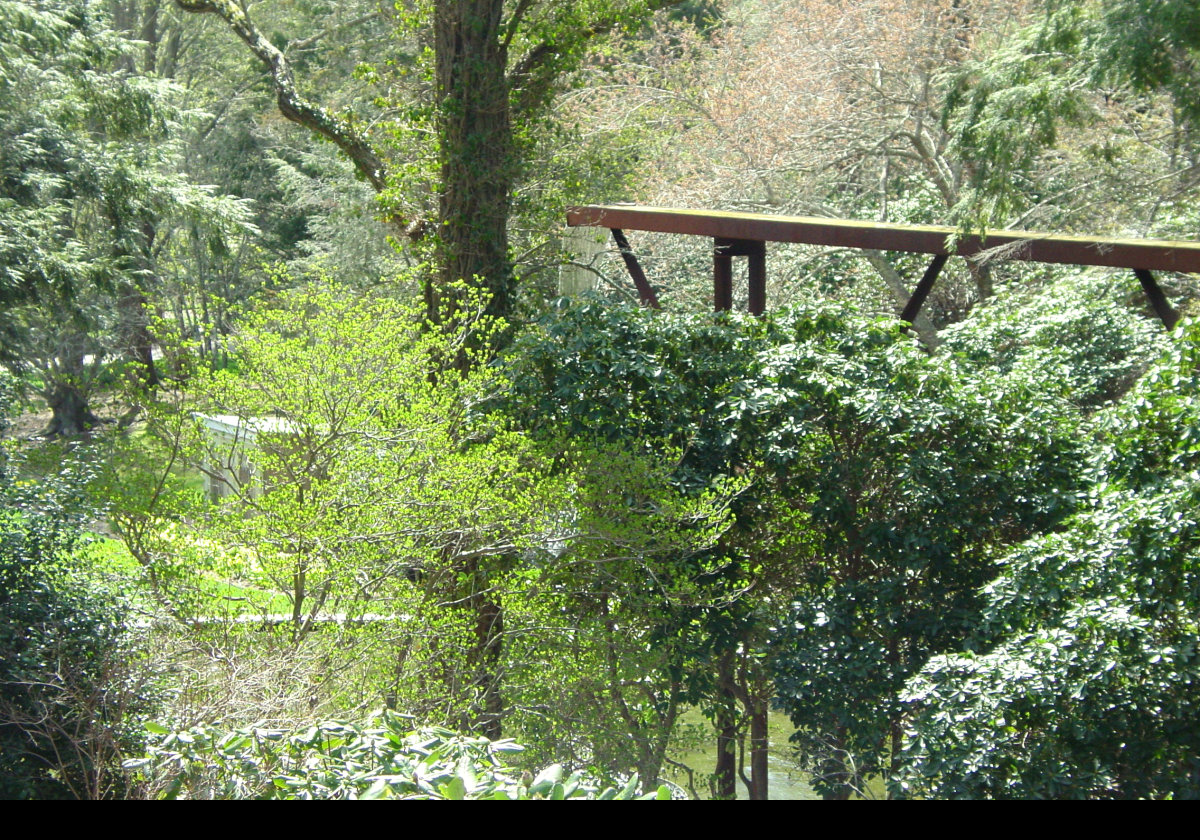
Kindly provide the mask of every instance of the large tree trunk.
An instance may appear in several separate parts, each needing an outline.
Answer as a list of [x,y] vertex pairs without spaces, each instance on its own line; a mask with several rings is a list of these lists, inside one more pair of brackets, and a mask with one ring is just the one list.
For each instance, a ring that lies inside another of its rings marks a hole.
[[[504,0],[436,0],[435,11],[436,93],[439,107],[438,132],[441,175],[437,237],[439,274],[425,289],[426,314],[436,322],[448,317],[453,324],[461,297],[456,284],[485,289],[487,314],[504,317],[510,310],[511,269],[507,232],[513,177],[512,142],[507,79],[507,51],[499,36]],[[490,593],[486,574],[473,561],[472,574],[476,586],[468,604],[475,611],[476,637],[471,656],[476,687],[481,696],[474,726],[490,739],[501,738],[504,706],[500,670],[503,653],[503,609],[498,597]],[[460,368],[472,364],[466,355],[459,360]]]
[[469,707],[462,710],[461,726],[496,741],[503,736],[504,700],[502,673],[504,650],[504,614],[500,594],[491,588],[491,577],[481,565],[479,558],[474,557],[455,565],[455,577],[465,583],[465,590],[456,591],[453,603],[472,614],[474,621],[471,643],[466,655],[466,672],[462,677],[472,696]]
[[44,394],[52,411],[52,419],[42,433],[45,437],[74,437],[87,434],[92,427],[99,423],[99,419],[90,410],[87,396],[82,390],[68,381],[54,383]]
[[499,34],[504,0],[437,0],[435,12],[435,41],[441,175],[438,234],[440,288],[427,288],[427,304],[433,316],[453,305],[454,297],[443,303],[451,285],[461,280],[472,286],[483,285],[489,296],[488,313],[503,316],[509,312],[512,277],[507,231],[514,167],[507,78],[507,50]]
[[749,800],[767,800],[769,796],[769,736],[768,732],[769,716],[769,698],[755,695],[749,708],[750,728],[751,771],[749,789]]
[[749,723],[750,757],[750,777],[741,774],[751,800],[765,800],[769,798],[769,707],[774,685],[761,662],[747,652],[753,645],[751,639],[744,639],[744,650],[739,655],[738,673],[735,688]]
[[737,758],[739,739],[734,678],[733,652],[725,652],[718,661],[718,704],[714,719],[717,740],[716,763],[714,770],[714,798],[725,800],[737,799]]
[[55,308],[52,312],[52,327],[53,346],[49,347],[38,370],[45,386],[39,391],[52,411],[52,419],[41,434],[46,437],[74,437],[84,435],[101,421],[90,411],[89,400],[91,386],[102,363],[102,348],[94,342],[73,322],[69,313]]
[[[488,313],[501,316],[510,312],[512,272],[506,232],[515,173],[509,94],[507,37],[501,33],[503,0],[436,0],[434,17],[436,97],[439,110],[438,139],[442,179],[437,230],[439,272],[437,282],[426,287],[426,304],[431,318],[455,309],[455,297],[443,302],[449,283],[482,284],[489,294]],[[388,187],[388,168],[365,133],[299,94],[292,67],[285,55],[252,23],[246,11],[234,0],[176,0],[177,6],[192,13],[213,13],[221,17],[270,70],[281,114],[335,143],[355,164],[360,174],[379,192]],[[527,82],[531,71],[555,53],[553,44],[543,44],[530,52],[518,75]],[[424,224],[394,216],[392,222],[414,239],[424,231]],[[584,30],[587,38],[604,28],[597,25]]]
[[160,384],[160,379],[153,356],[153,338],[151,334],[147,310],[147,295],[133,283],[122,284],[119,292],[118,303],[120,318],[120,328],[126,356],[134,365],[134,373],[139,391],[148,392]]

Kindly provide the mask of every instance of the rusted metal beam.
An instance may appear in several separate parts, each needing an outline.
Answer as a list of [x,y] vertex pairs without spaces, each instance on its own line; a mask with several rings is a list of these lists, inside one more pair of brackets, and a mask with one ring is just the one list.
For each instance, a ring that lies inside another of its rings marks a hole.
[[901,319],[911,324],[915,319],[946,262],[949,256],[942,254],[937,254],[932,260],[907,303],[901,315]]
[[1173,329],[1180,317],[1179,312],[1172,307],[1161,288],[1156,281],[1151,271],[1146,269],[1136,268],[1134,272],[1138,279],[1146,296],[1155,312],[1168,330]]
[[1023,231],[992,231],[984,238],[974,235],[955,237],[959,230],[953,227],[902,225],[808,217],[772,216],[745,213],[709,212],[649,207],[619,206],[584,206],[568,210],[568,224],[642,230],[764,242],[775,241],[850,248],[887,250],[942,255],[977,256],[986,252],[998,259],[1200,273],[1200,243],[1159,240],[1138,240],[1054,235]]
[[656,293],[651,286],[622,229],[616,228],[611,229],[613,238],[638,291],[640,302],[645,305],[655,309],[661,309]]

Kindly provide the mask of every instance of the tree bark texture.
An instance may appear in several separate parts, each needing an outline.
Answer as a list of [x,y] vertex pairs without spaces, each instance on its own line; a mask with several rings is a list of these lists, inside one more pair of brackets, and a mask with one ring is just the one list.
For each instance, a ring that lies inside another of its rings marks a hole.
[[737,795],[737,758],[739,738],[734,683],[734,664],[732,652],[726,652],[718,661],[718,704],[714,720],[717,740],[716,763],[714,770],[714,798],[725,800],[735,800]]
[[769,715],[769,704],[767,698],[757,697],[750,711],[751,779],[749,794],[750,800],[767,800],[769,796],[769,737],[768,733]]
[[489,313],[503,316],[509,311],[512,280],[507,228],[514,177],[514,161],[507,77],[507,47],[501,38],[503,0],[437,0],[435,10],[436,89],[438,98],[441,181],[438,234],[440,288],[428,294],[427,303],[435,306],[459,280],[471,285],[482,284],[490,294]]
[[478,559],[467,560],[464,570],[471,588],[464,605],[474,614],[474,637],[468,656],[470,671],[470,683],[476,698],[467,726],[494,741],[503,737],[504,698],[502,680],[502,671],[504,652],[504,615],[500,595],[491,588],[489,575],[480,566]]
[[74,437],[86,434],[94,426],[100,422],[89,408],[87,395],[80,389],[68,381],[55,383],[46,395],[47,401],[52,411],[52,419],[42,434],[47,437]]

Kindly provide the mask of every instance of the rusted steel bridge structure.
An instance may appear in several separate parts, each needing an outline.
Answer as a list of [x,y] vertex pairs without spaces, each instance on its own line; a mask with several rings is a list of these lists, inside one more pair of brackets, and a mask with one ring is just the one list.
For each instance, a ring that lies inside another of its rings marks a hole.
[[572,207],[567,214],[568,225],[609,228],[644,304],[657,309],[659,302],[623,231],[632,230],[704,236],[713,238],[714,308],[719,311],[733,308],[732,257],[748,258],[748,310],[761,315],[766,309],[766,242],[781,242],[866,250],[895,251],[928,254],[934,256],[904,308],[900,318],[912,323],[950,256],[1125,268],[1133,270],[1153,310],[1169,330],[1179,319],[1152,272],[1200,273],[1200,243],[1142,239],[1115,239],[1005,230],[990,232],[985,236],[959,234],[953,227],[890,224],[811,217],[779,216],[732,212],[712,212],[626,205]]

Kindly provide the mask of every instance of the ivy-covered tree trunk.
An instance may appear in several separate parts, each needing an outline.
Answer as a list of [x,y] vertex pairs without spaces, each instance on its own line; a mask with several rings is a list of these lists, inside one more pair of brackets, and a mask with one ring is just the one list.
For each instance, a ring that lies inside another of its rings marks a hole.
[[472,636],[466,658],[468,673],[466,682],[470,687],[473,698],[461,721],[462,728],[477,732],[493,740],[503,738],[504,699],[502,674],[504,651],[504,611],[500,596],[491,585],[491,575],[482,567],[479,557],[454,563],[455,574],[466,584],[465,589],[457,592],[454,602],[461,608],[469,611],[473,619]]
[[502,316],[509,312],[511,275],[507,228],[514,175],[507,67],[507,47],[501,36],[503,0],[437,0],[435,12],[436,78],[439,109],[439,132],[441,175],[438,227],[440,289],[427,289],[427,306],[433,315],[450,284],[460,281],[483,284],[491,294],[490,313]]
[[[438,131],[441,179],[437,236],[438,264],[437,287],[426,286],[426,310],[431,319],[453,314],[455,293],[451,290],[460,280],[472,286],[482,285],[489,292],[488,314],[504,317],[509,312],[511,273],[507,233],[513,177],[512,142],[507,79],[507,49],[500,36],[504,0],[436,0],[435,11],[436,90],[439,108]],[[474,612],[476,632],[470,658],[475,670],[474,680],[480,699],[474,727],[491,739],[502,737],[503,697],[500,670],[503,654],[503,609],[498,598],[489,594],[487,576],[473,560],[469,571],[476,585],[468,604]]]

